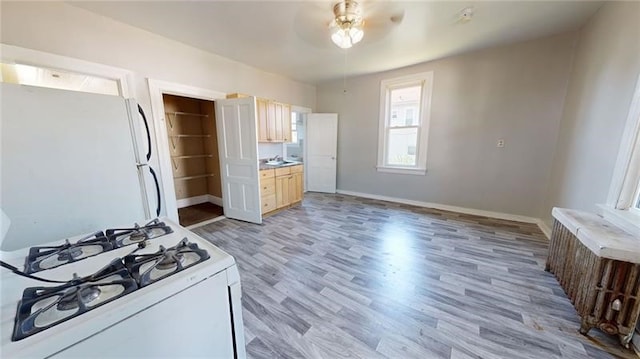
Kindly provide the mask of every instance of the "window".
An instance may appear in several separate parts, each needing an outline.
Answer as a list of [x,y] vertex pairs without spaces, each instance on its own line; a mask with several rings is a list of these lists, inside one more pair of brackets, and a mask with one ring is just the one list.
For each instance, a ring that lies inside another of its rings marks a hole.
[[380,92],[380,113],[378,155],[378,171],[387,172],[422,175],[426,173],[427,143],[433,72],[428,72],[409,76],[382,81]]
[[19,64],[6,64],[1,64],[2,82],[19,84],[84,92],[112,95],[118,96],[121,95],[120,86],[118,80],[67,71],[56,70],[43,67]]
[[298,142],[297,123],[297,114],[296,112],[292,112],[291,115],[291,141],[292,143],[296,143]]
[[636,88],[621,141],[616,164],[606,205],[601,206],[605,218],[631,232],[640,235],[640,76],[638,76]]

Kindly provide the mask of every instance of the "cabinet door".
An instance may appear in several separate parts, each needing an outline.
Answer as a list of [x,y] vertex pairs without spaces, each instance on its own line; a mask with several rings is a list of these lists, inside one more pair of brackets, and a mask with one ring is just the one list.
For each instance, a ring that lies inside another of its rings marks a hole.
[[280,176],[276,177],[276,208],[281,208],[286,206],[290,204],[290,180],[293,175],[287,175],[285,176]]
[[268,142],[269,135],[268,132],[268,105],[269,101],[264,99],[256,98],[256,105],[258,128],[258,142]]
[[282,112],[283,142],[287,142],[287,143],[292,141],[291,134],[291,106],[287,104],[283,104],[282,107]]
[[303,198],[303,172],[300,172],[292,174],[292,178],[290,183],[291,187],[290,194],[291,192],[291,203],[300,202]]
[[277,130],[276,115],[277,111],[275,102],[271,101],[268,101],[267,108],[267,119],[266,123],[267,131],[267,142],[277,142],[278,140]]
[[275,109],[275,113],[274,124],[275,134],[274,141],[281,142],[285,141],[284,140],[283,127],[283,104],[281,103],[276,102],[274,103]]

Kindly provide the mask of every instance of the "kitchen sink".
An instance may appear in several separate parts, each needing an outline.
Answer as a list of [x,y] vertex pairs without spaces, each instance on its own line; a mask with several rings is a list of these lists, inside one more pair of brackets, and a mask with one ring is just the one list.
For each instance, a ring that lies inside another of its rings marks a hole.
[[291,161],[284,161],[280,160],[282,161],[268,161],[267,160],[266,165],[275,166],[285,167],[286,166],[291,166],[301,164],[301,162]]

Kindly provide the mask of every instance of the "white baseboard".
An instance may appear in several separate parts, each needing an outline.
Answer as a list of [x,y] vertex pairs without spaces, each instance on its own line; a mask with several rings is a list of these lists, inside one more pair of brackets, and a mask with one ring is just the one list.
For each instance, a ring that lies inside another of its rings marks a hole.
[[223,207],[223,202],[222,198],[213,196],[214,195],[207,195],[208,197],[208,202],[215,204],[221,207]]
[[400,198],[350,191],[342,190],[337,190],[337,193],[354,196],[373,199],[405,204],[454,212],[487,217],[514,221],[518,222],[531,223],[538,225],[542,232],[549,238],[551,231],[541,219],[533,217],[490,211],[442,204],[427,202],[411,200]]
[[204,195],[196,196],[187,198],[179,199],[177,199],[177,208],[182,208],[207,202],[208,202],[208,196],[210,196],[206,194]]
[[543,220],[539,219],[538,220],[537,224],[540,229],[545,235],[547,239],[550,239],[552,230],[551,229]]
[[223,206],[222,198],[206,194],[204,195],[196,196],[177,200],[177,208],[182,208],[203,203],[209,202],[215,204],[219,206]]

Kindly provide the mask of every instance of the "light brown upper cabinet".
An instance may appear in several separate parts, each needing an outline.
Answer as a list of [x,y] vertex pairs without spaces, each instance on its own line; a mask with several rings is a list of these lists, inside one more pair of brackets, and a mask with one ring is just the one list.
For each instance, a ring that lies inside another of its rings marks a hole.
[[[291,142],[291,106],[288,104],[256,97],[256,106],[258,129],[258,142],[281,143],[286,143]],[[236,98],[249,97],[249,95],[236,93],[226,95],[227,98]]]
[[258,98],[256,98],[256,103],[258,123],[258,142],[291,142],[291,107],[290,105],[274,101]]

